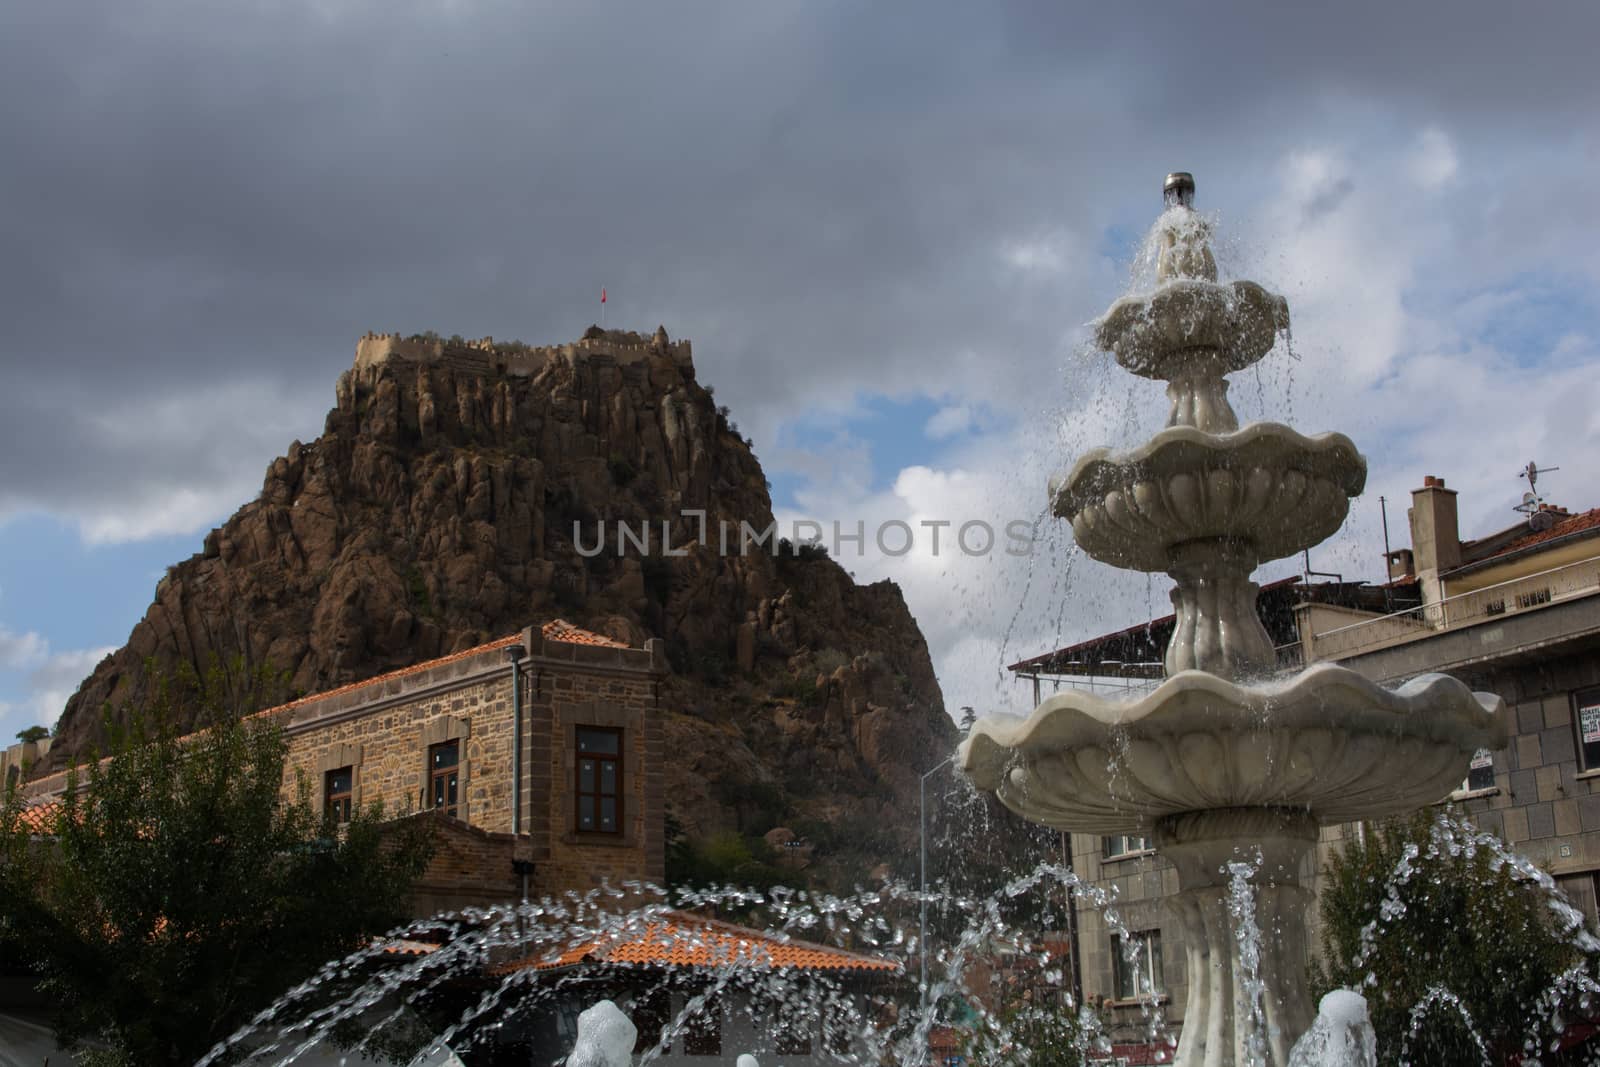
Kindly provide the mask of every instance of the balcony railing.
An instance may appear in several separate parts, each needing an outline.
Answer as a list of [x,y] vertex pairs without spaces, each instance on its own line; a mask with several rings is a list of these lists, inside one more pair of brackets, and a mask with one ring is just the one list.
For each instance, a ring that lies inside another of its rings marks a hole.
[[1434,633],[1526,611],[1600,592],[1600,555],[1439,600],[1399,612],[1363,620],[1313,635],[1311,649],[1316,659],[1332,659]]

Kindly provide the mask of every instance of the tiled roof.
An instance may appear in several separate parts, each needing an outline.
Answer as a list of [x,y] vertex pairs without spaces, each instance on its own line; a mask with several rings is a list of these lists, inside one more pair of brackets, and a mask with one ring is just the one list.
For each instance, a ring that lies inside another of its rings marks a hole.
[[383,945],[382,952],[390,955],[421,956],[430,954],[438,950],[441,946],[435,943],[403,938],[397,938]]
[[59,800],[51,800],[44,803],[34,805],[23,808],[18,815],[18,823],[32,834],[50,834],[54,832],[56,822],[64,809],[64,805]]
[[[246,718],[266,717],[290,711],[308,704],[427,671],[489,652],[510,647],[521,641],[523,635],[519,632],[457,652],[307,695],[254,713]],[[618,648],[631,648],[627,644],[576,626],[564,620],[558,619],[544,623],[541,629],[544,639],[563,643]],[[58,780],[61,785],[65,785],[66,771],[61,771],[38,781]]]
[[[264,715],[294,708],[303,704],[423,672],[489,652],[513,646],[523,637],[519,632],[451,654],[422,662],[306,696],[286,704],[257,713]],[[541,629],[545,639],[566,643],[625,648],[630,646],[558,619],[543,624]]]
[[[433,669],[489,652],[513,646],[523,637],[519,632],[448,655],[414,664],[332,689],[310,694],[288,703],[256,713],[262,715],[289,710],[307,703],[358,690]],[[558,618],[546,623],[540,628],[545,639],[566,643],[621,648],[630,648],[626,644],[576,626]]]
[[1531,532],[1511,542],[1495,555],[1501,555],[1526,549],[1543,543],[1593,530],[1600,530],[1600,509],[1592,509],[1585,512],[1565,516],[1557,520],[1548,531]]
[[608,637],[578,627],[558,618],[544,624],[541,630],[545,639],[571,644],[579,644],[618,648],[627,648],[631,646]]
[[681,912],[664,912],[641,925],[627,925],[617,931],[571,946],[557,956],[512,963],[499,968],[502,972],[531,968],[543,970],[568,967],[588,962],[711,968],[733,966],[770,969],[889,972],[899,971],[901,965],[895,961],[769,934],[757,930]]
[[522,635],[518,633],[448,655],[419,663],[302,697],[290,702],[255,713],[261,717],[288,710],[316,701],[419,673],[495,650],[509,647],[518,643]]

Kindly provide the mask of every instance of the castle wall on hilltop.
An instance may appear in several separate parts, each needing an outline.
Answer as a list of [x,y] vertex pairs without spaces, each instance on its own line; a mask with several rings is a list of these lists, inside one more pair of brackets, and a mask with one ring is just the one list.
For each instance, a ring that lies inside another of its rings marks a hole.
[[539,374],[552,358],[571,362],[592,356],[608,356],[620,364],[642,363],[652,358],[670,358],[692,374],[692,346],[688,340],[669,341],[663,329],[651,337],[624,331],[612,331],[561,345],[528,346],[517,343],[497,343],[492,337],[463,341],[386,333],[368,333],[358,340],[354,365],[357,371],[395,363],[443,365],[471,374],[529,377]]

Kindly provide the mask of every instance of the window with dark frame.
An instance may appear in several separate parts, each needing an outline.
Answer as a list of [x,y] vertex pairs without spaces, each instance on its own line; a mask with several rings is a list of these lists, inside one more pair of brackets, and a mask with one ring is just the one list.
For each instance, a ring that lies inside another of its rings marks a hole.
[[752,1001],[752,1019],[766,1021],[770,1029],[773,1049],[778,1056],[810,1057],[812,1051],[814,1032],[817,1028],[817,1017],[804,1009],[794,1007],[775,996],[761,996]]
[[576,727],[576,766],[575,775],[576,829],[582,832],[620,833],[623,819],[622,804],[622,730],[618,728],[586,727]]
[[699,1011],[688,1019],[680,1031],[682,1039],[683,1053],[690,1056],[720,1056],[722,1052],[722,1031],[719,1005],[713,1001],[702,1005]]
[[454,739],[430,746],[429,751],[429,788],[430,806],[451,817],[459,817],[459,740]]
[[824,1028],[823,1045],[826,1051],[837,1056],[847,1056],[851,1051],[856,1021],[852,1008],[846,1003],[830,1000],[824,1013]]
[[1569,902],[1583,914],[1590,930],[1597,930],[1597,896],[1596,885],[1597,871],[1584,871],[1571,874],[1555,876],[1556,887],[1565,895]]
[[350,822],[352,811],[353,787],[353,766],[346,766],[326,772],[324,782],[323,809],[325,818],[339,824]]
[[1600,688],[1578,691],[1573,694],[1573,723],[1578,743],[1579,771],[1600,770]]
[[812,1051],[811,1037],[803,1013],[792,1012],[778,1015],[773,1028],[774,1049],[777,1055],[809,1057]]
[[1480,749],[1474,755],[1470,763],[1467,777],[1457,792],[1480,792],[1495,788],[1495,779],[1492,752],[1487,749]]
[[1158,995],[1164,992],[1164,969],[1161,956],[1159,930],[1131,932],[1125,941],[1122,935],[1112,935],[1113,977],[1116,999],[1131,1000],[1143,996]]
[[[645,991],[634,998],[629,1015],[636,1028],[637,1035],[633,1052],[637,1055],[643,1055],[656,1047],[668,1029],[672,1020],[669,992],[664,988],[659,987]],[[670,1042],[662,1044],[662,1053],[670,1052]]]

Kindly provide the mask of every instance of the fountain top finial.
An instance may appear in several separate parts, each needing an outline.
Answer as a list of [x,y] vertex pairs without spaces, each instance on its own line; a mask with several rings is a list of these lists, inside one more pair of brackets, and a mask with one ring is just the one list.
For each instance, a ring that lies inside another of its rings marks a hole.
[[1169,173],[1166,177],[1163,188],[1164,203],[1166,207],[1180,206],[1192,208],[1195,191],[1195,183],[1192,173],[1180,171]]

